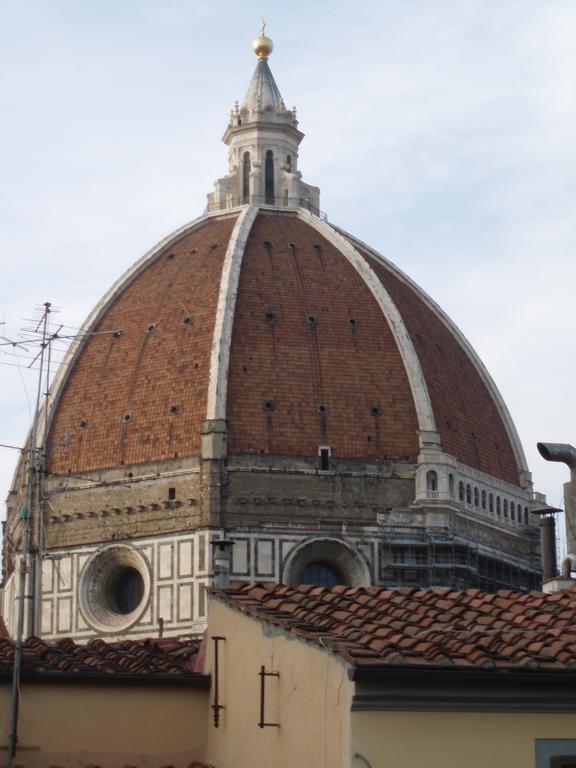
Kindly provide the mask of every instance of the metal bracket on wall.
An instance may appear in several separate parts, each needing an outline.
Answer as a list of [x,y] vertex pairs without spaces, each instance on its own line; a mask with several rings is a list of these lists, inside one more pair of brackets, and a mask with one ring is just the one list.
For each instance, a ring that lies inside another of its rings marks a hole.
[[223,636],[212,636],[212,640],[214,641],[214,671],[213,678],[214,696],[213,703],[211,706],[213,713],[213,721],[214,727],[218,728],[220,723],[220,710],[225,709],[224,705],[220,705],[219,692],[219,642],[227,639]]
[[270,727],[280,727],[280,723],[271,723],[265,722],[265,683],[266,677],[274,677],[279,678],[279,672],[266,672],[265,666],[261,666],[259,674],[260,678],[260,720],[258,724],[259,728]]

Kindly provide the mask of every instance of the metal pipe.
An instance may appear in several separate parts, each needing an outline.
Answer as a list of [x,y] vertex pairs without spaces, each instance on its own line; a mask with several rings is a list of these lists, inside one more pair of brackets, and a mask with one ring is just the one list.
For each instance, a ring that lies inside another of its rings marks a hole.
[[543,580],[546,581],[557,576],[556,539],[556,534],[555,517],[552,515],[540,516],[541,546],[541,556],[543,576]]
[[[571,480],[564,484],[564,499],[566,532],[567,550],[568,558],[571,564],[570,571],[576,567],[576,448],[570,444],[544,443],[539,442],[536,447],[545,460],[564,463],[571,469]],[[565,561],[562,569],[565,574],[567,570]]]
[[576,481],[576,448],[570,444],[549,443],[537,442],[537,448],[543,458],[548,461],[562,462],[568,465],[573,475],[572,479]]
[[[37,501],[40,466],[37,453],[37,445],[44,366],[48,333],[48,319],[51,312],[51,302],[45,302],[43,315],[38,327],[42,326],[42,342],[39,357],[39,373],[34,416],[29,436],[26,493],[26,505],[21,508],[20,515],[23,527],[20,562],[17,629],[15,641],[8,742],[7,768],[12,768],[17,746],[21,661],[26,615],[27,623],[26,629],[29,634],[34,631],[33,621],[34,617],[34,585],[30,576],[30,541],[34,507]],[[25,594],[28,586],[31,594]]]
[[214,727],[218,728],[220,721],[220,710],[224,709],[224,705],[220,705],[219,690],[220,683],[219,666],[219,642],[225,640],[225,637],[221,636],[213,636],[212,638],[214,642],[214,668],[213,677],[214,697],[212,706]]
[[24,595],[26,588],[27,565],[28,561],[27,552],[29,544],[29,519],[25,523],[25,528],[22,548],[23,552],[20,560],[18,616],[17,631],[14,650],[10,716],[10,726],[8,740],[7,768],[12,768],[13,762],[16,753],[18,724],[20,672],[21,666],[25,608],[24,603]]
[[266,677],[274,677],[279,678],[280,674],[277,672],[267,672],[264,665],[262,665],[259,672],[260,680],[260,719],[258,725],[260,728],[269,727],[280,727],[279,723],[270,723],[265,721],[265,683]]
[[260,716],[258,724],[260,728],[265,728],[265,667],[261,666],[259,674],[260,678]]

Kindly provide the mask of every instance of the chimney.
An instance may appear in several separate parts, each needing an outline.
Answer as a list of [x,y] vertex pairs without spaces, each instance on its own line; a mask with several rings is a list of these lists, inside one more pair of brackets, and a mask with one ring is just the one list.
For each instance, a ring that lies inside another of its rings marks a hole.
[[220,539],[216,539],[211,542],[213,547],[213,564],[214,580],[213,585],[218,589],[228,589],[230,580],[232,548],[235,543],[224,535]]
[[[576,584],[576,579],[572,578],[572,572],[576,570],[576,448],[569,444],[545,443],[538,442],[536,447],[545,460],[565,463],[570,469],[571,475],[570,481],[564,484],[565,521],[566,527],[567,557],[562,564],[562,573],[560,577],[553,577],[543,585],[544,591],[550,592],[573,588]],[[543,537],[542,547],[544,553],[544,537],[550,535],[549,531],[542,530],[542,523],[546,518],[542,517],[541,526]]]
[[556,513],[562,510],[547,506],[542,508],[532,510],[532,514],[538,514],[540,518],[541,561],[543,578],[544,583],[557,577],[558,573],[557,564],[556,539]]

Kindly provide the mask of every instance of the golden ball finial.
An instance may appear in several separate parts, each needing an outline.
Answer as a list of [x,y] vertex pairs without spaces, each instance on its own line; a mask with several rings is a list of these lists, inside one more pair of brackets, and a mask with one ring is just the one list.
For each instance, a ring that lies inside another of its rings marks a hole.
[[265,35],[266,25],[263,19],[260,34],[253,42],[252,47],[259,60],[266,60],[273,50],[273,41]]

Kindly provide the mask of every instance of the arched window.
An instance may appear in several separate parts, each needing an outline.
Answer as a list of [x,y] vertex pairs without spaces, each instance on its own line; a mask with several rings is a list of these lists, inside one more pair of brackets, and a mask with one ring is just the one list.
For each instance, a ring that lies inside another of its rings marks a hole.
[[508,501],[505,499],[503,502],[503,509],[504,517],[508,517]]
[[524,522],[527,526],[529,522],[528,510],[528,507],[524,507]]
[[246,151],[243,156],[242,186],[242,198],[244,203],[248,202],[250,194],[250,184],[251,162],[251,158],[250,153]]
[[265,158],[265,203],[273,205],[275,201],[274,186],[274,159],[272,150],[267,150]]
[[310,584],[329,588],[341,584],[346,584],[346,580],[341,570],[334,564],[328,561],[319,560],[311,562],[304,566],[301,573],[300,580],[300,584]]
[[461,480],[459,483],[459,499],[460,501],[464,501],[464,484]]
[[512,501],[510,504],[510,516],[513,521],[515,521],[515,503]]
[[490,493],[488,499],[489,497],[489,510],[492,514],[494,511],[494,497],[492,493]]
[[454,478],[453,474],[449,474],[449,492],[450,496],[454,496]]
[[286,160],[287,171],[292,172],[292,158],[290,154],[288,154]]
[[466,500],[467,504],[471,504],[472,502],[472,494],[471,487],[468,483],[466,486]]
[[483,510],[486,510],[486,491],[484,490],[482,490],[481,495],[481,506]]
[[496,496],[496,511],[499,516],[501,513],[501,500],[499,496]]
[[433,470],[428,471],[426,476],[427,484],[427,491],[437,491],[438,487],[438,480],[437,473]]
[[475,487],[474,490],[474,504],[477,508],[479,505],[479,491],[477,487]]

